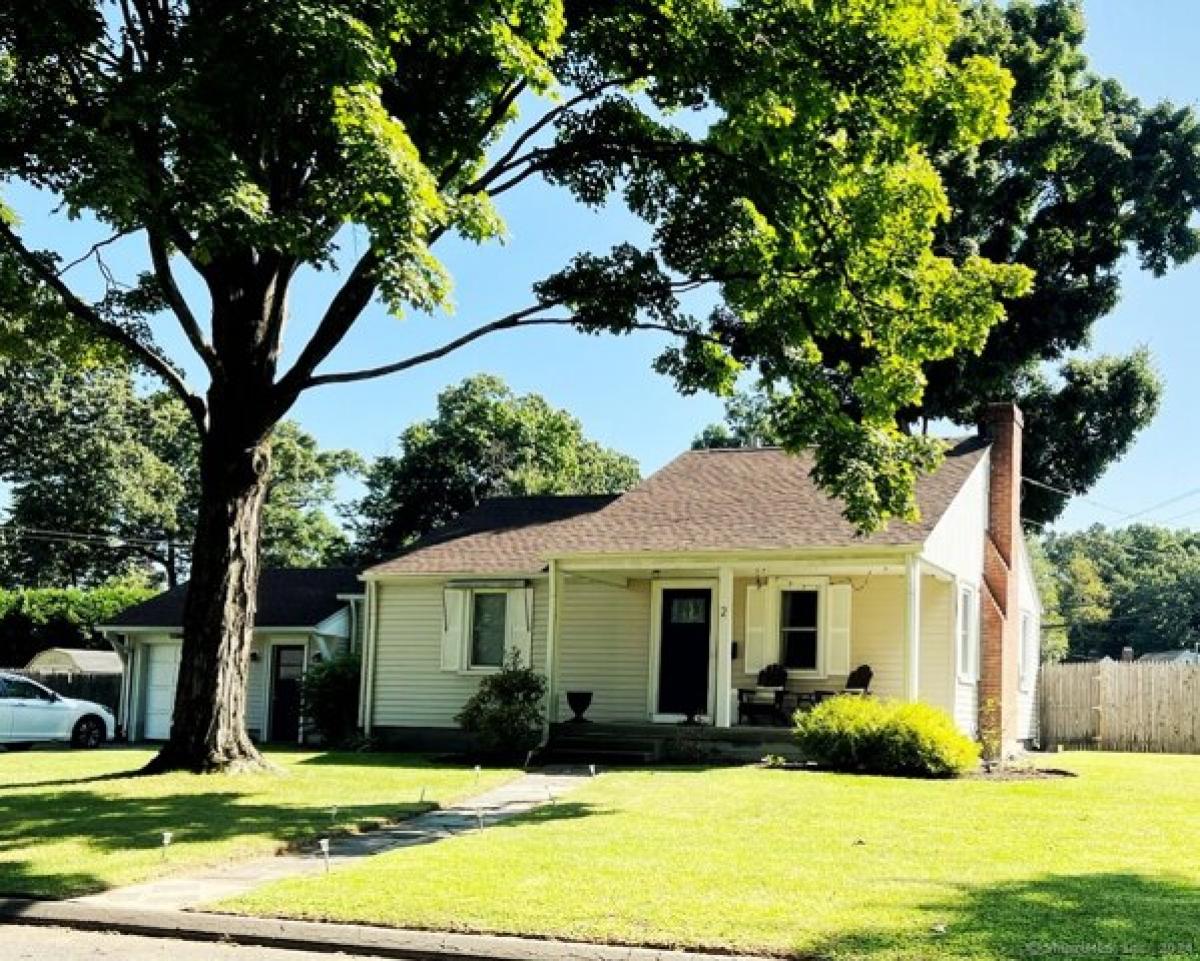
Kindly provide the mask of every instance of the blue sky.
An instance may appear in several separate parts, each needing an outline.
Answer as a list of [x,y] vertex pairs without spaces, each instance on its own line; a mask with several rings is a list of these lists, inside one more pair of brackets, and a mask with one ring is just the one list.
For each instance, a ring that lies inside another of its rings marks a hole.
[[[327,447],[349,447],[371,457],[389,450],[403,426],[432,412],[439,389],[483,370],[501,374],[517,392],[535,391],[578,416],[590,436],[635,456],[648,474],[687,446],[700,427],[721,417],[721,402],[705,395],[682,397],[649,366],[664,342],[654,335],[592,338],[554,328],[504,333],[485,339],[441,361],[398,376],[367,383],[321,388],[305,397],[292,414]],[[1197,487],[1196,494],[1138,518],[1161,522],[1195,509],[1177,523],[1200,525],[1200,444],[1194,443],[1193,412],[1200,408],[1200,345],[1192,331],[1200,290],[1200,262],[1157,281],[1129,265],[1121,307],[1096,328],[1093,350],[1122,352],[1137,344],[1149,344],[1167,386],[1163,411],[1122,462],[1113,468],[1087,499],[1115,510],[1076,500],[1059,526],[1066,528],[1121,521],[1121,513],[1132,514]],[[530,302],[529,285],[582,249],[602,250],[641,231],[621,210],[591,212],[572,204],[563,193],[533,185],[509,194],[503,207],[511,235],[506,247],[451,244],[440,250],[456,280],[454,317],[395,319],[373,306],[327,368],[370,366],[408,355]],[[1115,76],[1142,99],[1194,104],[1200,97],[1200,71],[1193,65],[1200,7],[1195,0],[1087,0],[1090,31],[1088,49],[1098,70]],[[18,190],[7,197],[25,216],[24,231],[32,242],[80,253],[99,236],[86,222],[65,228],[38,198]],[[307,279],[293,298],[291,344],[299,342],[329,295],[331,277]],[[184,356],[182,341],[165,319],[159,337],[175,356]],[[140,261],[139,251],[117,247],[109,253],[114,266]],[[346,253],[354,253],[354,237],[346,237]],[[72,275],[86,285],[86,272]]]

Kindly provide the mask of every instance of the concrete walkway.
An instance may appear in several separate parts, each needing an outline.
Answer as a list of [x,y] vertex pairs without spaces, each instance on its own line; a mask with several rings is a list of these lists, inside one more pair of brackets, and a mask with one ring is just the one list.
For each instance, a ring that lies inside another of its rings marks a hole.
[[[581,786],[590,777],[587,767],[550,767],[536,773],[527,773],[503,785],[450,806],[421,815],[375,831],[330,839],[328,866],[329,870],[389,850],[429,843],[487,827],[552,802]],[[257,887],[283,878],[324,873],[327,859],[315,848],[298,853],[253,859],[224,866],[196,870],[74,899],[76,903],[99,907],[168,911],[189,910],[243,894]]]

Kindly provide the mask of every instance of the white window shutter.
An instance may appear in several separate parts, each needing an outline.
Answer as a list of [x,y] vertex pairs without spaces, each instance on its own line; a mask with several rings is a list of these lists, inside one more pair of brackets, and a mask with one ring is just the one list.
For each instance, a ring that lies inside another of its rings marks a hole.
[[462,669],[466,642],[466,604],[470,592],[460,589],[446,588],[443,592],[442,602],[443,610],[443,627],[441,643],[441,670],[446,671],[458,671]]
[[532,623],[533,589],[528,587],[509,590],[507,601],[507,616],[508,650],[517,650],[523,666],[532,666]]
[[831,675],[846,675],[850,673],[851,643],[851,622],[852,588],[847,584],[833,584],[827,590],[828,611],[827,628],[826,674]]
[[768,626],[767,610],[769,591],[768,586],[752,584],[747,585],[744,632],[744,669],[747,674],[756,674],[768,664],[767,634]]

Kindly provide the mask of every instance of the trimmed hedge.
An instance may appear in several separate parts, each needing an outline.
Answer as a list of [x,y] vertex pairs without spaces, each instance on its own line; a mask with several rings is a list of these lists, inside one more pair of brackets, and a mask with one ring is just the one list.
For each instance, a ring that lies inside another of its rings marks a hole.
[[795,730],[800,750],[805,759],[825,768],[841,771],[927,777],[952,777],[966,773],[978,765],[980,757],[979,746],[959,730],[946,712],[926,704],[883,700],[870,697],[838,696],[825,701],[810,711],[796,713]]

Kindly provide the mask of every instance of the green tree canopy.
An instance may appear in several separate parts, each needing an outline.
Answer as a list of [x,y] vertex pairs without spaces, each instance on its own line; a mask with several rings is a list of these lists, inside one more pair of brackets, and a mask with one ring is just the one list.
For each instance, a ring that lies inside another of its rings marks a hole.
[[1200,533],[1141,524],[1111,529],[1098,525],[1081,532],[1049,535],[1043,542],[1057,586],[1061,618],[1067,634],[1070,655],[1119,657],[1123,647],[1131,646],[1136,654],[1192,647],[1200,642]]
[[[80,252],[37,249],[10,203],[0,214],[0,341],[22,345],[69,317],[134,356],[179,396],[201,433],[200,489],[175,725],[158,765],[204,769],[256,762],[242,723],[244,704],[232,677],[249,655],[260,524],[274,428],[305,390],[406,371],[505,328],[563,325],[588,333],[664,330],[674,339],[656,365],[683,390],[729,390],[739,371],[753,365],[768,384],[785,388],[780,420],[788,447],[816,449],[816,480],[845,500],[847,515],[864,530],[914,512],[914,478],[937,458],[935,444],[897,429],[899,411],[920,404],[928,363],[980,348],[1009,300],[1029,288],[1029,269],[939,247],[939,226],[952,212],[935,159],[1005,134],[1012,77],[994,59],[953,49],[961,24],[957,0],[492,0],[470,3],[393,0],[266,0],[234,5],[205,0],[50,0],[0,5],[0,179],[50,193],[67,214],[82,214],[145,250],[143,271],[96,274],[97,294],[64,271]],[[443,345],[359,370],[329,370],[331,357],[374,299],[395,314],[441,312],[450,305],[451,282],[436,245],[449,236],[487,243],[504,235],[496,199],[537,179],[584,205],[623,203],[643,224],[608,250],[579,249],[534,285],[528,306],[460,327]],[[160,313],[177,320],[208,382],[196,389],[152,335]],[[288,303],[299,271],[333,270],[338,288],[324,305]],[[204,296],[189,298],[178,271],[198,277]],[[355,228],[363,241],[353,258],[346,240]],[[304,310],[308,324],[288,326],[291,309]],[[285,353],[285,329],[304,336]]]
[[[983,402],[1012,399],[1028,411],[1028,476],[1076,494],[1086,492],[1156,413],[1160,387],[1144,353],[1066,363],[1052,379],[1041,368],[1086,345],[1094,323],[1114,309],[1120,296],[1119,271],[1127,254],[1156,275],[1194,258],[1200,246],[1193,220],[1200,203],[1200,131],[1193,110],[1164,103],[1146,106],[1127,93],[1116,80],[1093,73],[1083,52],[1085,27],[1081,0],[999,3],[994,0],[972,0],[954,54],[997,58],[1014,76],[1010,138],[942,154],[938,164],[955,214],[939,228],[939,245],[959,258],[981,254],[995,261],[1029,266],[1037,278],[1028,293],[1005,300],[1006,322],[992,331],[982,353],[960,355],[929,366],[929,385],[918,416],[973,424]],[[1026,490],[1022,509],[1033,521],[1048,522],[1063,510],[1067,498],[1042,488]]]
[[[115,576],[150,570],[173,583],[186,573],[200,492],[198,435],[185,409],[169,391],[139,392],[133,369],[110,353],[83,365],[64,364],[50,352],[0,360],[0,422],[8,425],[0,435],[0,479],[11,484],[9,508],[0,517],[0,586],[53,587],[97,585]],[[346,555],[348,539],[331,517],[337,478],[363,469],[362,459],[350,451],[320,451],[315,440],[292,421],[282,421],[273,432],[274,455],[264,511],[262,552],[268,566],[311,566],[339,561]]]
[[[937,226],[936,249],[959,261],[981,255],[992,261],[1029,267],[1036,278],[1030,290],[1005,299],[1006,322],[993,328],[982,351],[962,351],[926,366],[928,385],[920,402],[900,414],[909,429],[942,418],[964,427],[977,424],[983,403],[1012,399],[1026,411],[1025,475],[1050,487],[1029,486],[1022,497],[1025,518],[1040,526],[1061,514],[1070,493],[1085,493],[1156,414],[1162,386],[1144,349],[1122,356],[1063,359],[1086,345],[1092,326],[1118,304],[1122,260],[1130,254],[1155,275],[1192,259],[1200,247],[1192,222],[1200,201],[1200,133],[1193,110],[1164,103],[1147,106],[1125,92],[1117,81],[1093,73],[1083,52],[1084,23],[1081,0],[1014,1],[972,0],[965,5],[964,29],[952,46],[952,58],[985,56],[1001,63],[1014,78],[1009,135],[960,149],[947,142],[932,155],[946,190],[951,214]],[[735,444],[747,412],[754,413],[766,436],[780,441],[787,422],[768,417],[768,407],[740,401],[729,412],[727,433]],[[721,428],[712,428],[704,444],[720,443]]]
[[133,577],[113,580],[86,590],[77,588],[26,588],[14,590],[0,589],[0,667],[23,667],[34,655],[48,647],[110,649],[108,643],[94,630],[123,610],[152,596],[156,591],[145,581]]
[[364,560],[377,560],[478,504],[483,498],[503,495],[620,493],[639,481],[638,465],[633,459],[585,437],[579,420],[535,394],[517,396],[497,377],[479,374],[441,392],[435,416],[404,429],[398,440],[399,453],[377,459],[366,473],[367,492],[350,515],[357,549]]

